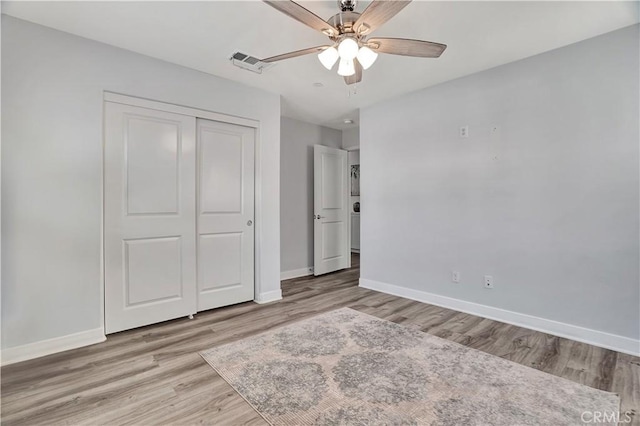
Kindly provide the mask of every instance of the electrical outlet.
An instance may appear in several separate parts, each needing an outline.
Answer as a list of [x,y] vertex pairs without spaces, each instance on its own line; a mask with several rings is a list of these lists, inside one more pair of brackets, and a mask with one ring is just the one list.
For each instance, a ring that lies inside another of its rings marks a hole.
[[493,281],[493,277],[489,275],[485,275],[484,278],[484,287],[488,289],[492,289],[494,288]]
[[468,138],[469,132],[469,126],[467,125],[459,128],[459,134],[461,138]]
[[460,281],[460,272],[458,271],[453,271],[452,274],[452,282],[457,283],[461,282]]

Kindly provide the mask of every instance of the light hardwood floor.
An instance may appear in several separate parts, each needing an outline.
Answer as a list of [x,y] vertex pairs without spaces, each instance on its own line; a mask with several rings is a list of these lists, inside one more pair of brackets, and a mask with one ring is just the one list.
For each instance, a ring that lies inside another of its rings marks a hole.
[[[345,306],[395,322],[417,326],[424,331],[591,387],[620,393],[623,410],[640,411],[640,359],[589,345],[357,287],[359,275],[358,256],[354,256],[354,268],[317,278],[307,277],[282,282],[284,300],[265,305],[247,303],[198,314],[194,320],[180,319],[112,335],[103,343],[5,367],[1,371],[1,392],[2,423],[7,425],[66,424],[265,424],[264,420],[222,379],[197,355],[199,351],[326,311]],[[633,416],[633,424],[640,425],[640,414]]]

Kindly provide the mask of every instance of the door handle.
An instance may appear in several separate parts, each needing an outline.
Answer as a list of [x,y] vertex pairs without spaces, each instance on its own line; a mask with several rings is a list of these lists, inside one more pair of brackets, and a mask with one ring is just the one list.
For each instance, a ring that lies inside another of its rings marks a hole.
[[247,226],[251,226],[253,224],[252,220],[248,220],[247,222]]

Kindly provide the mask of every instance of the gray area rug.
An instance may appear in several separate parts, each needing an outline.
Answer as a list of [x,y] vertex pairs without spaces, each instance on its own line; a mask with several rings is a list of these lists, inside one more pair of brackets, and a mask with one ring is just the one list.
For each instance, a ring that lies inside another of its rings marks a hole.
[[619,412],[619,399],[617,395],[588,387],[403,326],[373,317],[347,308],[343,308],[232,343],[204,351],[200,354],[222,377],[272,425],[580,425],[582,412]]

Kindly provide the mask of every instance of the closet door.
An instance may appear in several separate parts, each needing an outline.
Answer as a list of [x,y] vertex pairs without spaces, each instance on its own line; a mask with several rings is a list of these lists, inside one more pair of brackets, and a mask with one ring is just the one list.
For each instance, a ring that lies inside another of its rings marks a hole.
[[198,311],[254,300],[254,166],[255,132],[253,128],[206,120],[198,118],[198,213],[197,236],[198,264]]
[[105,230],[105,324],[107,334],[196,313],[196,244],[195,239],[196,217],[196,157],[195,142],[196,118],[115,103],[105,102],[104,222]]

